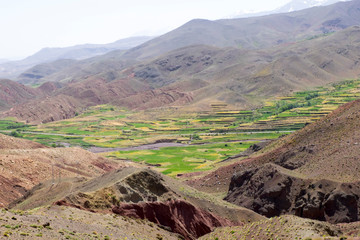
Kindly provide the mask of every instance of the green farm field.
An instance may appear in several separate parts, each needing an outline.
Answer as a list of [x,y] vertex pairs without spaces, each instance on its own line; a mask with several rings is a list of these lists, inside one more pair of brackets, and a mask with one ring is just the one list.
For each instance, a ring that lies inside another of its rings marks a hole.
[[159,168],[157,169],[165,174],[173,175],[191,172],[211,170],[215,167],[215,163],[237,154],[240,152],[244,151],[251,146],[255,142],[234,142],[232,143],[219,143],[196,145],[192,145],[180,147],[164,147],[157,150],[141,150],[117,151],[106,155],[109,157],[119,159],[125,159],[145,163]]
[[[0,131],[7,134],[32,140],[52,147],[79,146],[87,149],[93,147],[102,149],[104,156],[117,160],[124,159],[156,166],[163,173],[173,175],[184,173],[208,170],[214,168],[217,163],[231,156],[241,153],[251,145],[261,141],[274,139],[297,130],[329,113],[342,104],[360,98],[360,80],[349,80],[306,91],[296,92],[291,95],[268,100],[262,107],[252,110],[243,110],[233,109],[225,104],[217,103],[212,105],[212,111],[193,113],[178,113],[174,108],[138,112],[134,112],[109,105],[101,105],[89,108],[74,118],[40,125],[32,126],[17,122],[13,119],[6,119],[0,120]],[[184,145],[176,147],[163,147],[159,149],[140,149],[134,150],[130,148],[157,143],[180,143]]]

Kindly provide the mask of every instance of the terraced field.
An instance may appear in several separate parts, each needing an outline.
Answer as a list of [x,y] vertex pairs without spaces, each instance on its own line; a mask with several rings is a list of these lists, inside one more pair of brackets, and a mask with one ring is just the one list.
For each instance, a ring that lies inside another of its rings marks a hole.
[[86,110],[75,118],[36,126],[31,126],[16,122],[11,119],[4,119],[0,121],[0,130],[12,135],[29,139],[54,147],[69,146],[80,146],[86,148],[93,146],[103,148],[126,148],[156,143],[166,143],[173,142],[185,144],[180,147],[166,147],[158,149],[146,150],[140,149],[134,150],[130,149],[118,151],[110,149],[103,155],[116,159],[128,159],[157,166],[160,171],[170,175],[187,172],[202,171],[213,168],[216,163],[229,157],[241,153],[252,144],[264,140],[273,139],[301,128],[307,124],[315,121],[334,110],[341,104],[360,98],[360,80],[349,80],[308,91],[298,92],[286,97],[270,99],[263,107],[252,110],[242,110],[232,109],[224,103],[211,103],[212,111],[193,113],[178,113],[177,108],[172,108],[140,112],[133,112],[107,105],[96,106]]
[[199,145],[193,145],[182,147],[165,147],[158,150],[141,150],[119,151],[108,154],[106,156],[121,159],[127,159],[139,162],[143,162],[158,167],[158,170],[165,174],[175,175],[176,174],[180,174],[188,172],[204,171],[214,168],[215,163],[246,150],[254,142],[235,142],[233,143],[218,143]]

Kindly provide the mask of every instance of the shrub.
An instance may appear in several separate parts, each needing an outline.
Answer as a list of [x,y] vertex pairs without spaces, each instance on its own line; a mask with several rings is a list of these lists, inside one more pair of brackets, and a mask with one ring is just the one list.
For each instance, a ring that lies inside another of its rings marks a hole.
[[316,92],[314,93],[310,93],[305,96],[305,100],[309,100],[317,97],[320,95]]
[[21,137],[21,134],[17,131],[12,131],[10,134],[10,136],[17,137]]

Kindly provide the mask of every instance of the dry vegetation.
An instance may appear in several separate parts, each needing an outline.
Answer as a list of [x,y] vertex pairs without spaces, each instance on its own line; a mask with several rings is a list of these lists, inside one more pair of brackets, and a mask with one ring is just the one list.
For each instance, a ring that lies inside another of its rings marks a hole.
[[18,211],[14,211],[0,210],[0,238],[3,239],[68,239],[117,239],[121,240],[130,239],[135,240],[144,239],[179,239],[178,235],[162,229],[157,225],[145,220],[134,219],[111,214],[98,214],[67,207],[52,206],[48,207],[35,209],[28,212]]

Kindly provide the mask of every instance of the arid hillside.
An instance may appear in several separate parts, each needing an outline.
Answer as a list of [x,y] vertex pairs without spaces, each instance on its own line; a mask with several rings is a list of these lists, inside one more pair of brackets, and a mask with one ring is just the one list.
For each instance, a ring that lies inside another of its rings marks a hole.
[[32,99],[34,99],[39,98],[44,96],[43,92],[39,89],[33,89],[13,81],[5,79],[0,79],[0,110],[4,110],[9,109],[14,106],[18,104],[22,104]]
[[27,194],[30,189],[36,185],[46,180],[52,179],[59,182],[62,178],[75,177],[93,177],[104,173],[113,169],[121,168],[123,164],[115,163],[79,148],[49,148],[37,143],[0,134],[0,184],[1,188],[0,195],[0,207],[4,207],[16,199]]
[[289,215],[284,215],[284,216],[272,218],[254,223],[250,223],[243,226],[235,227],[217,228],[215,231],[200,238],[201,240],[214,239],[238,239],[243,240],[276,238],[285,240],[302,239],[338,239],[357,240],[360,230],[359,223],[343,224],[330,224],[325,222],[301,218]]
[[165,226],[166,228],[183,236],[187,239],[194,239],[210,232],[217,227],[224,226],[237,226],[249,221],[257,221],[265,218],[249,210],[227,203],[212,196],[201,193],[173,179],[151,170],[138,168],[123,168],[90,180],[72,179],[66,179],[53,185],[48,181],[34,188],[29,196],[11,207],[24,210],[31,209],[51,204],[74,207],[81,210],[102,213],[114,213],[123,216],[139,219],[145,219],[154,223]]
[[294,12],[280,14],[276,14],[260,17],[221,20],[213,21],[198,19],[193,20],[170,32],[143,44],[126,52],[124,56],[128,58],[135,58],[139,59],[150,58],[186,46],[202,44],[220,47],[234,47],[242,49],[258,49],[271,47],[288,43],[295,42],[319,35],[344,29],[350,26],[358,25],[360,21],[360,1],[356,0],[348,2],[340,2],[329,6],[312,8]]
[[145,239],[164,239],[175,240],[179,239],[179,235],[168,231],[149,221],[129,218],[120,216],[113,214],[101,214],[84,211],[75,208],[60,206],[49,206],[42,208],[36,209],[28,212],[7,210],[0,211],[0,231],[2,239],[12,239],[16,240],[33,239],[112,239],[116,236],[117,239],[126,239],[130,240]]

